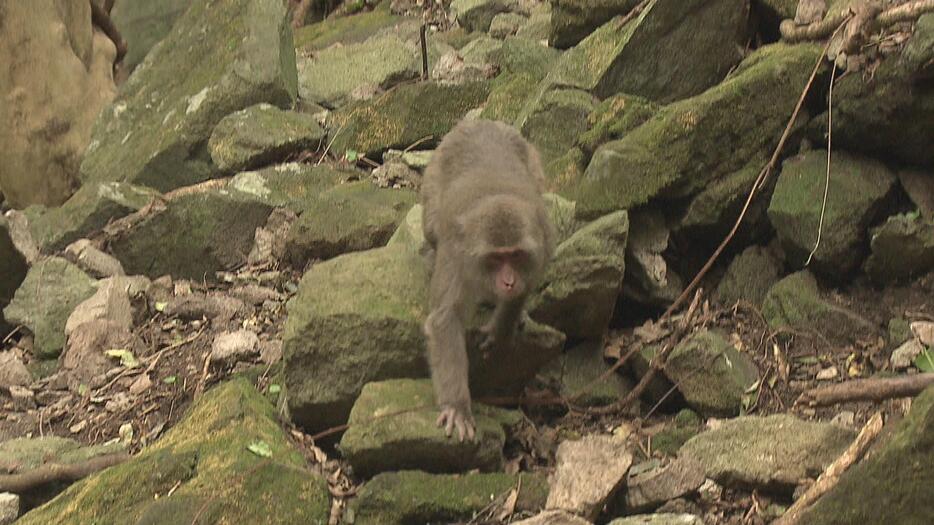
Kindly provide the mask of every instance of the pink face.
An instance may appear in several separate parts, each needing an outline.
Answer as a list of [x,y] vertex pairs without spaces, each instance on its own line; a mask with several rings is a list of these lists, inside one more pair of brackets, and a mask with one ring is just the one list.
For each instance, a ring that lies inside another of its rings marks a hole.
[[524,251],[514,248],[499,248],[488,254],[487,259],[493,281],[493,289],[496,296],[501,299],[507,300],[515,298],[524,292],[525,284],[520,269],[525,262],[526,256]]

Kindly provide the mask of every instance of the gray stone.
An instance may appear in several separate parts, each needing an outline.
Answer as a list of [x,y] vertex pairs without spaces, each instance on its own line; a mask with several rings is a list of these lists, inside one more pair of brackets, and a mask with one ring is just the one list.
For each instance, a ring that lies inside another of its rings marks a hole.
[[655,508],[666,502],[694,492],[702,485],[705,479],[705,472],[703,467],[700,463],[685,457],[676,459],[665,465],[651,468],[634,473],[639,465],[633,466],[630,472],[625,495],[625,505],[628,513],[644,512],[649,509]]
[[0,386],[7,387],[14,385],[17,386],[27,386],[33,382],[33,377],[26,367],[18,350],[17,349],[0,352]]
[[783,414],[764,417],[748,416],[722,421],[719,426],[694,437],[681,448],[681,455],[695,460],[704,465],[706,476],[727,487],[752,487],[760,489],[790,491],[804,479],[816,477],[845,450],[855,436],[854,432],[831,424],[804,421],[790,415]]
[[34,334],[34,342],[33,351],[37,358],[44,359],[56,357],[61,351],[65,342],[65,325],[74,308],[95,292],[95,281],[76,266],[61,258],[52,257],[43,260],[32,266],[9,304],[4,310],[4,316],[9,322],[24,325]]
[[557,385],[560,395],[569,398],[575,395],[574,404],[581,406],[601,406],[608,405],[625,396],[632,388],[631,382],[624,376],[618,373],[612,374],[603,381],[593,384],[598,379],[608,370],[609,366],[605,360],[602,339],[595,342],[583,342],[568,349],[559,357],[549,363],[539,376],[540,380],[548,384]]
[[623,291],[625,296],[640,303],[660,306],[668,304],[681,293],[682,285],[681,279],[669,266],[663,255],[668,247],[670,235],[663,215],[658,211],[649,209],[631,213],[631,234],[626,252],[626,272]]
[[69,336],[75,328],[86,322],[97,320],[103,320],[112,321],[121,331],[129,331],[133,325],[133,313],[130,302],[129,292],[125,280],[117,278],[108,278],[97,282],[97,288],[93,295],[77,305],[68,317],[65,326],[65,336]]
[[771,288],[763,302],[762,313],[772,329],[789,328],[799,331],[820,334],[836,343],[845,344],[854,342],[860,338],[874,335],[877,331],[873,324],[856,313],[824,298],[813,275],[806,270],[785,277]]
[[121,264],[117,259],[97,248],[92,242],[87,239],[80,239],[66,246],[64,256],[83,270],[96,277],[101,278],[120,276],[124,276],[125,272]]
[[563,154],[574,145],[578,137],[588,129],[588,116],[593,109],[595,98],[585,91],[574,89],[556,89],[547,91],[540,96],[530,99],[516,121],[522,133],[538,150],[543,164],[547,165]]
[[630,516],[613,520],[607,525],[705,525],[704,520],[700,517],[692,514],[680,513],[661,513]]
[[20,496],[9,492],[0,493],[0,525],[9,525],[15,522],[20,513]]
[[332,109],[346,104],[350,99],[350,93],[362,85],[372,85],[387,89],[401,82],[417,78],[420,73],[421,63],[414,46],[409,45],[396,35],[373,37],[361,43],[330,47],[316,52],[310,56],[300,58],[298,62],[299,92],[302,100],[317,103]]
[[[356,474],[367,477],[386,471],[415,470],[437,473],[453,473],[478,469],[482,471],[496,471],[502,469],[505,434],[501,424],[487,414],[486,406],[474,403],[472,409],[476,425],[476,439],[460,441],[456,435],[449,437],[436,424],[438,414],[431,382],[427,380],[398,379],[371,383],[364,386],[351,411],[348,422],[350,426],[341,439],[340,448],[343,455],[353,467]],[[391,417],[380,417],[380,414],[400,413]]]
[[599,27],[617,16],[627,14],[638,4],[640,0],[556,0],[552,3],[551,22],[548,35],[548,42],[550,46],[563,49],[571,47],[577,44]]
[[327,133],[311,115],[290,111],[286,111],[265,103],[252,106],[230,114],[222,119],[212,131],[208,144],[212,160],[219,169],[226,172],[237,172],[257,168],[305,150],[317,150]]
[[592,520],[598,516],[606,502],[621,488],[625,485],[626,475],[632,463],[633,455],[627,450],[625,441],[613,436],[589,435],[577,441],[564,441],[560,444],[556,453],[556,469],[546,505],[546,509],[555,509],[566,510]]
[[103,386],[104,374],[113,368],[121,366],[119,361],[108,356],[105,352],[117,349],[126,351],[137,357],[145,346],[142,340],[127,327],[108,319],[92,319],[77,326],[71,331],[61,358],[61,367],[66,384],[71,391],[80,395],[89,388],[98,388]]
[[929,468],[934,461],[934,387],[929,387],[915,398],[906,417],[898,422],[891,436],[866,458],[842,474],[839,482],[803,515],[801,523],[817,525],[859,523],[899,523],[918,525],[934,522],[934,510],[929,504],[930,487],[934,484],[934,469]]
[[761,307],[763,301],[770,288],[780,279],[782,271],[782,264],[767,248],[756,246],[749,246],[731,261],[724,276],[716,288],[716,296],[723,305],[730,305],[740,301],[745,301],[757,307]]
[[127,43],[128,48],[127,53],[123,60],[123,65],[128,71],[132,71],[137,65],[141,63],[151,48],[169,33],[177,18],[181,17],[193,0],[122,0],[115,3],[111,13],[111,18]]
[[211,361],[216,364],[223,365],[232,365],[239,361],[247,360],[258,355],[259,355],[259,340],[257,335],[253,331],[242,329],[237,331],[219,333],[213,340],[211,354]]
[[28,268],[26,261],[17,249],[10,234],[9,225],[6,219],[0,214],[0,335],[5,336],[8,330],[3,313],[4,308],[8,305],[15,292],[25,278]]
[[508,0],[452,0],[450,7],[451,13],[461,25],[470,31],[488,32],[493,19],[497,14],[507,11],[508,7]]
[[902,187],[920,212],[921,216],[927,219],[934,220],[934,174],[914,169],[903,169],[898,171],[897,175]]
[[253,245],[256,228],[262,226],[272,211],[272,206],[250,194],[224,189],[214,189],[180,196],[153,210],[130,230],[122,232],[110,241],[110,249],[128,273],[145,275],[151,278],[157,278],[167,274],[177,278],[187,278],[198,281],[216,279],[215,272],[243,265]]
[[513,525],[591,525],[591,522],[565,511],[557,510],[549,510],[541,513],[533,517],[518,521],[513,522]]
[[219,174],[209,161],[206,143],[215,125],[229,113],[264,101],[281,107],[290,105],[297,96],[297,77],[290,21],[285,4],[277,0],[235,0],[217,4],[209,0],[194,0],[185,15],[178,19],[169,33],[150,53],[125,84],[110,109],[102,113],[96,124],[80,170],[82,181],[122,181],[148,186],[163,191],[203,181]]
[[[833,278],[840,278],[858,266],[863,256],[866,229],[894,188],[896,179],[893,173],[881,162],[840,151],[833,151],[827,203],[824,211],[820,245],[810,264],[816,271]],[[822,196],[826,180],[826,150],[814,150],[784,161],[768,210],[768,216],[792,266],[802,266],[815,245],[822,217]]]
[[744,392],[759,379],[759,371],[754,361],[746,354],[738,352],[723,335],[714,331],[701,330],[694,333],[677,345],[671,352],[665,364],[664,373],[677,387],[691,407],[704,415],[727,416],[735,416],[741,412]]
[[934,269],[934,218],[924,219],[917,212],[891,216],[880,226],[871,230],[870,250],[871,254],[865,264],[866,273],[877,283],[884,284],[908,280],[925,274]]

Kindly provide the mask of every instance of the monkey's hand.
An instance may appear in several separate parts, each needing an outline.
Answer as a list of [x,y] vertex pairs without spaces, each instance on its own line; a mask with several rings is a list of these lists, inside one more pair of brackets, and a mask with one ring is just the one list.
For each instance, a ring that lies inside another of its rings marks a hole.
[[456,428],[460,442],[464,441],[465,435],[470,441],[474,440],[475,434],[475,424],[471,412],[469,408],[459,407],[448,405],[442,405],[440,408],[441,412],[436,421],[437,426],[444,428],[445,433],[449,438],[452,434],[452,431]]

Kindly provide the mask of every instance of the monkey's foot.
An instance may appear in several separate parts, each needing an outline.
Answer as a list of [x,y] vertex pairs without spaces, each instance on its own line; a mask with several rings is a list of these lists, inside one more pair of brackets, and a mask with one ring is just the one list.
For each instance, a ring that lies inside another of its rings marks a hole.
[[460,442],[464,442],[465,435],[471,442],[475,436],[475,425],[470,411],[448,406],[441,406],[441,412],[436,421],[437,426],[443,427],[447,437],[451,437],[452,431],[456,428]]

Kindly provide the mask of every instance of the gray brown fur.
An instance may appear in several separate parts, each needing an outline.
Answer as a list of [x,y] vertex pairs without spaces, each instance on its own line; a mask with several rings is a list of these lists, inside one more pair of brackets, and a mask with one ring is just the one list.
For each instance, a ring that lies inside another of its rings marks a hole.
[[[498,122],[474,120],[461,122],[443,139],[426,171],[422,186],[423,222],[426,255],[432,267],[430,290],[430,311],[425,327],[436,400],[441,410],[437,424],[444,426],[449,436],[455,427],[461,438],[474,435],[468,383],[468,364],[465,339],[465,322],[479,303],[487,302],[495,305],[493,319],[483,328],[487,335],[485,345],[501,349],[510,346],[522,318],[526,295],[535,289],[552,254],[554,233],[541,195],[544,178],[538,153],[514,128]],[[508,301],[500,300],[494,292],[493,277],[483,264],[483,257],[495,248],[519,248],[529,255],[530,260],[519,273],[524,285],[521,295]]]

